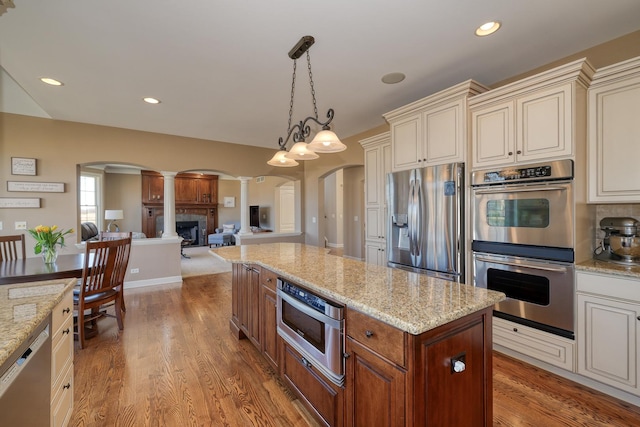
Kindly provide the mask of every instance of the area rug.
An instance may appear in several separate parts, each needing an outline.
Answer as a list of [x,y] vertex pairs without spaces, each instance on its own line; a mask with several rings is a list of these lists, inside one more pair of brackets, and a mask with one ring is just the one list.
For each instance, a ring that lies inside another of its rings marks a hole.
[[200,247],[190,247],[184,248],[184,254],[190,258],[181,257],[181,269],[183,278],[188,277],[221,273],[230,272],[232,268],[232,265],[210,254],[208,246],[204,246]]

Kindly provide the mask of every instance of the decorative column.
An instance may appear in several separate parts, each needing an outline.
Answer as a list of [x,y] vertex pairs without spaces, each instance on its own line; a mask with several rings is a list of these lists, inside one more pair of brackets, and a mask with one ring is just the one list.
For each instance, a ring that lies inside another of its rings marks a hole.
[[241,235],[246,235],[253,234],[250,229],[248,198],[248,183],[251,178],[249,177],[239,177],[241,184],[241,195],[240,199],[241,217],[241,228],[238,234]]
[[175,224],[175,177],[177,172],[160,171],[164,178],[164,203],[163,208],[164,212],[164,230],[161,238],[169,238],[177,236]]

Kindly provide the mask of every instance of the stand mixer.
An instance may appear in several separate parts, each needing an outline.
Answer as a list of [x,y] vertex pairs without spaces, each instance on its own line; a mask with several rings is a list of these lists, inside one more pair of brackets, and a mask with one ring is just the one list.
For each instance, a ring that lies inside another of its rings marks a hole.
[[640,238],[638,234],[640,230],[640,222],[633,218],[625,217],[605,217],[600,222],[600,228],[605,234],[600,246],[594,251],[594,258],[601,261],[612,262],[627,265],[640,265]]

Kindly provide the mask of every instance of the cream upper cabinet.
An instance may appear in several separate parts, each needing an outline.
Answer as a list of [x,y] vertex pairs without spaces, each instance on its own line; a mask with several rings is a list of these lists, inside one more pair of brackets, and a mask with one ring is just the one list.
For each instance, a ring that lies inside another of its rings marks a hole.
[[524,163],[546,159],[574,158],[574,146],[581,134],[579,127],[583,125],[586,108],[585,99],[586,88],[593,73],[592,67],[583,59],[484,93],[470,99],[472,155],[472,168]]
[[468,97],[484,92],[487,88],[474,81],[470,80],[390,112],[384,115],[385,119],[389,122],[391,131],[392,163],[392,170],[397,171],[432,165],[456,162],[464,162],[466,157],[468,112],[467,103]]
[[633,59],[598,70],[588,91],[589,126],[588,131],[588,155],[590,172],[588,186],[588,201],[599,203],[607,202],[618,203],[640,202],[640,169],[638,165],[640,154],[640,56]]
[[640,363],[640,280],[606,275],[577,272],[578,327],[577,331],[578,355],[578,373],[582,375],[633,394],[640,396],[640,377],[638,367]]
[[364,148],[365,170],[365,254],[367,262],[382,265],[386,265],[385,246],[385,240],[387,216],[386,193],[386,176],[391,170],[391,151],[390,132],[385,133],[359,141]]

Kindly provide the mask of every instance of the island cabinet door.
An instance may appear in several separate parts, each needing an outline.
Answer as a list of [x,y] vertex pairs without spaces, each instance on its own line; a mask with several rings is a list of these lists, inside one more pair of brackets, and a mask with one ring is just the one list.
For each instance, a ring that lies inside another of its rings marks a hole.
[[423,419],[427,421],[422,425],[435,426],[492,426],[492,404],[491,311],[484,310],[430,331],[418,337],[415,356],[416,380],[413,406],[418,420]]
[[281,374],[288,386],[300,397],[303,404],[320,424],[324,426],[342,426],[344,422],[344,395],[343,388],[334,384],[329,380],[311,363],[285,341],[281,340],[282,359],[281,364]]
[[350,337],[347,337],[346,344],[347,355],[345,392],[346,426],[393,426],[402,427],[407,425],[405,397],[406,389],[406,372],[394,364],[374,353]]
[[278,354],[277,311],[276,287],[277,275],[262,267],[260,276],[261,288],[261,305],[260,309],[261,321],[261,349],[263,354],[272,367],[277,370],[278,366]]

